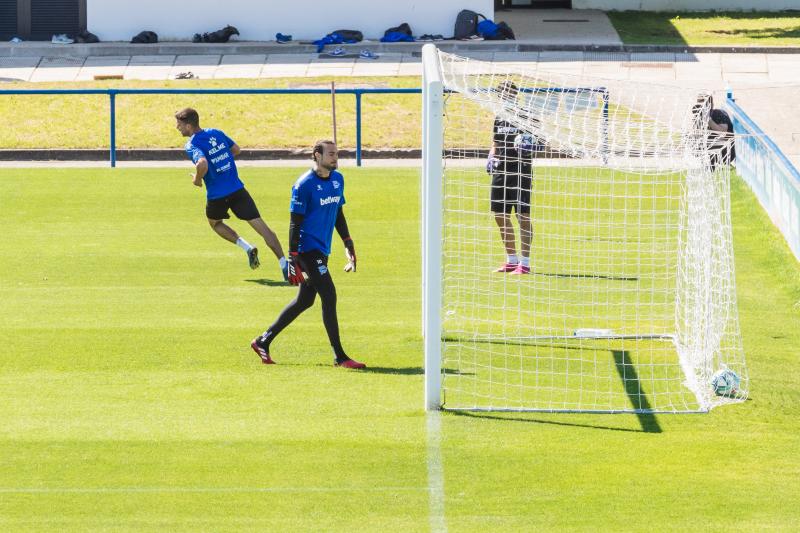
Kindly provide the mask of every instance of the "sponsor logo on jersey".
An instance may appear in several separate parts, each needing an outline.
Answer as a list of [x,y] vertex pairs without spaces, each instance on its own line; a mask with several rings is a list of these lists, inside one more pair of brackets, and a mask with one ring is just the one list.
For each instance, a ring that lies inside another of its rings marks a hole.
[[225,152],[220,155],[215,157],[211,157],[211,163],[216,165],[216,164],[229,158],[230,157],[229,152]]
[[320,205],[323,206],[333,203],[338,204],[340,203],[341,197],[339,196],[329,196],[325,198],[320,198]]
[[225,150],[227,147],[225,143],[217,143],[215,142],[211,145],[213,146],[209,151],[209,155],[213,155],[221,151],[221,150]]

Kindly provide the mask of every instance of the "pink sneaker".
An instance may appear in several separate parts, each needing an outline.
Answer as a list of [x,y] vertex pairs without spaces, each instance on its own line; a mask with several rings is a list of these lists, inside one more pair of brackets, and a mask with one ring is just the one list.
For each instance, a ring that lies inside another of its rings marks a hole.
[[522,265],[524,264],[518,264],[511,274],[514,275],[520,275],[529,274],[531,269],[527,266]]
[[503,273],[513,272],[518,268],[518,264],[516,263],[505,263],[498,268],[493,271]]

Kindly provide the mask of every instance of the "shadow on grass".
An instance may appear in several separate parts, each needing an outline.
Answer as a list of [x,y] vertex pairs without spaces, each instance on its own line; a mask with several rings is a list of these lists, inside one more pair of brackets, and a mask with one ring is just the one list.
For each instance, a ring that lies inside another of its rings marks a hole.
[[[632,406],[635,409],[648,410],[652,408],[643,389],[634,365],[631,361],[627,351],[623,350],[612,350],[616,368]],[[636,413],[643,431],[651,433],[661,433],[662,431],[654,414],[650,413]]]
[[262,278],[260,279],[246,279],[245,282],[255,283],[264,286],[274,287],[277,286],[290,286],[290,283],[282,279],[278,279],[274,280],[272,279]]
[[624,44],[656,44],[687,45],[687,42],[672,22],[671,19],[674,13],[644,13],[636,11],[616,11],[607,14]]
[[[642,430],[614,427],[546,420],[539,418],[508,417],[499,413],[487,414],[464,411],[447,411],[456,415],[501,420],[579,427],[618,431],[653,433],[663,433],[655,414],[644,412],[635,413]],[[645,411],[652,410],[636,370],[627,351],[621,350],[612,350],[616,369],[619,375],[626,393],[633,409]]]
[[583,424],[541,419],[542,418],[524,418],[520,416],[501,416],[501,413],[490,414],[486,413],[462,411],[444,411],[448,414],[472,418],[477,418],[491,420],[501,422],[517,422],[539,424],[561,426],[594,429],[609,431],[631,432],[638,433],[657,433],[661,430],[655,431],[649,430],[645,428],[639,429],[622,428],[591,424]]
[[424,369],[420,367],[378,367],[368,366],[362,371],[369,373],[395,375],[424,375]]
[[792,28],[772,28],[750,29],[715,30],[710,30],[706,33],[721,35],[739,37],[745,37],[751,39],[770,39],[793,38],[800,38],[800,25]]
[[[480,344],[488,344],[506,346],[504,345],[549,348],[554,348],[553,342],[540,341],[523,339],[479,339],[451,337],[444,337],[443,340],[447,342],[458,342]],[[571,350],[582,351],[595,349],[580,344],[582,342],[588,342],[596,339],[579,337],[560,339],[564,341],[577,342],[578,344],[572,345],[563,344],[556,347],[560,350]]]
[[[424,375],[424,368],[420,367],[376,367],[368,366],[362,371],[369,373],[396,375]],[[474,375],[474,373],[469,373],[451,369],[444,369],[444,373],[448,375]]]
[[601,279],[615,281],[638,281],[639,277],[606,276],[608,275],[594,274],[570,274],[552,273],[531,271],[531,275],[538,275],[547,277],[589,279]]

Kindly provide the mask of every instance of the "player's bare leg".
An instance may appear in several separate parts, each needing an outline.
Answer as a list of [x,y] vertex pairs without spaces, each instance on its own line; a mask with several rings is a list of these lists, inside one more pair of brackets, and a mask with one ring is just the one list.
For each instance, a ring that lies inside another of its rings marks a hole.
[[273,252],[276,257],[279,261],[281,270],[283,274],[284,279],[288,280],[287,262],[280,243],[276,235],[260,217],[254,219],[248,220],[248,222],[264,240],[267,245]]
[[250,265],[251,269],[256,269],[260,264],[258,257],[258,250],[243,239],[239,237],[236,231],[229,226],[225,224],[222,220],[208,219],[209,224],[212,228],[219,236],[228,241],[235,244],[243,249],[247,253],[249,265]]
[[513,273],[516,274],[528,274],[530,271],[530,248],[532,236],[532,226],[529,214],[517,213],[517,217],[520,228],[520,240],[521,244],[520,249],[520,260],[519,264]]
[[505,213],[495,213],[495,220],[500,230],[501,238],[503,242],[507,256],[507,260],[502,266],[495,270],[497,272],[510,272],[515,270],[517,266],[516,247],[515,236],[513,226],[511,220],[510,215]]
[[239,238],[237,232],[227,225],[221,220],[208,219],[209,224],[214,231],[221,237],[226,240],[235,244]]
[[276,235],[261,218],[256,218],[247,221],[253,228],[264,240],[267,245],[273,252],[277,259],[281,259],[284,255],[281,245]]

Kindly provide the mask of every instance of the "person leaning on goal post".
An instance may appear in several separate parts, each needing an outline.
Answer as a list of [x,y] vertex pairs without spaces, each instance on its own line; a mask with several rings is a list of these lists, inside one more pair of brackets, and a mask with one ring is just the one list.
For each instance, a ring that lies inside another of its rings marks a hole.
[[209,128],[200,129],[198,112],[189,107],[175,113],[176,127],[183,136],[189,138],[185,146],[185,151],[196,167],[195,172],[190,174],[194,185],[200,188],[205,181],[207,194],[206,215],[211,228],[222,238],[235,244],[243,249],[247,254],[250,267],[255,270],[260,264],[258,257],[258,249],[243,239],[230,227],[222,221],[230,217],[227,211],[231,210],[239,219],[247,221],[263,239],[279,261],[284,278],[287,279],[287,262],[280,244],[275,234],[262,219],[255,203],[238,176],[235,159],[241,152],[241,148],[221,130]]
[[[709,129],[707,148],[709,155],[709,161],[711,172],[715,171],[720,165],[728,166],[736,159],[733,123],[728,113],[721,109],[714,109],[713,96],[709,93],[700,93],[692,110],[699,129]],[[706,113],[708,113],[707,123],[702,123]]]
[[[494,271],[515,274],[530,274],[530,247],[532,235],[532,228],[530,216],[532,173],[532,153],[540,147],[535,137],[500,117],[494,119],[492,144],[487,161],[486,170],[492,176],[491,188],[490,207],[500,231],[500,235],[507,255],[506,262]],[[519,90],[512,81],[503,81],[495,90],[508,107],[515,105]],[[515,232],[511,221],[511,213],[515,209],[520,231],[520,256],[517,255]]]
[[351,369],[364,369],[366,365],[347,357],[340,340],[336,306],[337,300],[335,287],[328,266],[333,230],[337,231],[343,241],[348,262],[344,268],[346,272],[356,272],[356,255],[343,210],[345,202],[343,175],[336,170],[338,165],[338,152],[334,141],[322,140],[316,143],[312,152],[314,167],[300,176],[293,186],[290,207],[288,282],[300,286],[296,298],[287,305],[272,325],[261,335],[251,342],[251,347],[259,356],[264,364],[274,364],[270,354],[270,345],[278,334],[314,303],[316,295],[320,295],[323,322],[335,357],[333,365]]

